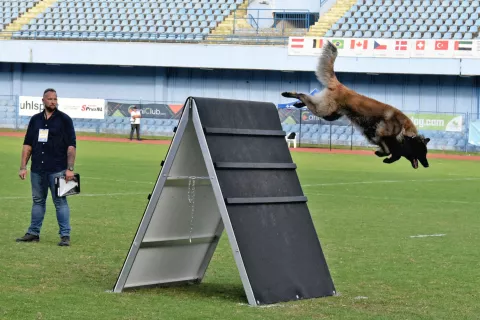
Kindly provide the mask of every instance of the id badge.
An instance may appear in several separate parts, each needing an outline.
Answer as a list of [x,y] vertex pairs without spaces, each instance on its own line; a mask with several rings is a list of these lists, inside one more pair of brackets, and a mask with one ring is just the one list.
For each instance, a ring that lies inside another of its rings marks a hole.
[[39,136],[38,141],[41,142],[47,142],[48,140],[48,134],[49,130],[47,129],[39,129]]

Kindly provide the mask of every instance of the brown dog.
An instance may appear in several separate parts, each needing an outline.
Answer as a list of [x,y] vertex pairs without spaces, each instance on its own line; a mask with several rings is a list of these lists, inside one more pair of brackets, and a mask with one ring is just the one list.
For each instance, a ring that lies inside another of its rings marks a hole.
[[[379,156],[387,156],[391,154],[388,144],[392,145],[392,140],[386,143],[385,138],[389,139],[393,137],[401,144],[406,143],[422,144],[426,147],[425,138],[419,134],[416,127],[409,117],[399,110],[391,106],[360,94],[348,88],[338,81],[334,72],[334,63],[338,54],[337,49],[331,42],[327,41],[319,58],[316,74],[317,78],[325,87],[321,92],[313,96],[302,93],[290,92],[283,92],[281,96],[300,99],[294,106],[300,108],[306,106],[315,115],[329,121],[333,121],[345,116],[358,128],[369,141],[381,148],[375,153]],[[409,137],[409,141],[405,141],[405,137]]]

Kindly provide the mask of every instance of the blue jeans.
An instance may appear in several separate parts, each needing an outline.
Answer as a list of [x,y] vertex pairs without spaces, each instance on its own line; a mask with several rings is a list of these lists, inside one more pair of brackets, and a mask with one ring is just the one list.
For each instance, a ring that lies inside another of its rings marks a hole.
[[48,189],[50,188],[52,197],[56,210],[57,221],[59,226],[59,231],[60,237],[66,236],[70,236],[70,211],[66,197],[57,197],[55,190],[55,183],[54,178],[64,175],[65,171],[54,173],[39,173],[31,172],[31,180],[33,204],[31,214],[31,224],[27,232],[33,235],[39,235],[40,233],[46,210],[46,201],[48,193]]

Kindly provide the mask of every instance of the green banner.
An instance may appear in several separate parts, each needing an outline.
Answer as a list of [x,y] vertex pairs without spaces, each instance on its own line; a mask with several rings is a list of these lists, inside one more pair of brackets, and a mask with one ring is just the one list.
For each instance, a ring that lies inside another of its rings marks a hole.
[[461,115],[430,114],[425,113],[405,113],[412,121],[419,130],[432,130],[443,131],[462,132],[463,128],[463,116]]

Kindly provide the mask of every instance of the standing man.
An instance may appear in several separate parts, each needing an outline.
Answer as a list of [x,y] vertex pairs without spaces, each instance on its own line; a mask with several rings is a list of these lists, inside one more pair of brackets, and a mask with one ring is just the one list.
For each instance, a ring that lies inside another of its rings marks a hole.
[[74,165],[76,154],[76,136],[72,120],[68,115],[57,109],[57,95],[55,89],[45,89],[43,97],[44,110],[31,117],[24,140],[19,175],[23,181],[27,175],[27,165],[30,155],[32,159],[31,166],[31,182],[33,203],[31,213],[31,223],[26,234],[22,237],[15,240],[19,242],[38,242],[40,238],[40,230],[43,222],[46,209],[46,200],[49,187],[55,207],[60,237],[59,246],[70,246],[70,211],[66,197],[57,197],[55,190],[55,177],[65,176],[68,182],[74,178]]
[[141,113],[134,104],[131,111],[130,110],[131,116],[130,120],[131,124],[130,140],[132,140],[133,136],[134,130],[136,130],[137,140],[141,141],[140,140],[140,132],[139,134],[140,127],[140,123]]

